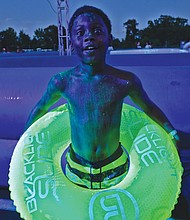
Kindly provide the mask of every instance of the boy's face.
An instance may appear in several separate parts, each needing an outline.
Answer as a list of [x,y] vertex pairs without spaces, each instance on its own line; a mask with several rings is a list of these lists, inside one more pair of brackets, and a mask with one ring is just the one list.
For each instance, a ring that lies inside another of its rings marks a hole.
[[81,61],[87,64],[95,64],[105,60],[105,55],[111,39],[111,35],[108,32],[108,30],[102,18],[98,15],[91,13],[86,13],[79,15],[75,20],[72,27],[71,33],[71,37],[72,45],[76,52],[79,57],[80,57]]

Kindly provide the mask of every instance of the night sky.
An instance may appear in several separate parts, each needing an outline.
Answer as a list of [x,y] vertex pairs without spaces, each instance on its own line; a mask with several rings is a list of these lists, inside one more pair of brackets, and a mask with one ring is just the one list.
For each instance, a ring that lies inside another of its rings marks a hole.
[[[113,28],[113,33],[114,37],[124,38],[125,32],[123,27],[123,23],[130,19],[136,19],[139,24],[137,28],[141,29],[147,26],[148,20],[152,20],[157,19],[162,15],[169,15],[173,17],[180,17],[188,19],[188,23],[190,24],[190,0],[123,0],[69,0],[70,11],[70,15],[79,7],[85,5],[92,5],[101,8],[110,18],[112,22]],[[5,30],[9,27],[14,28],[18,33],[21,29],[27,34],[29,34],[32,38],[34,31],[38,28],[44,28],[52,24],[57,25],[57,16],[56,12],[57,8],[57,0],[16,0],[12,1],[1,0],[0,27],[0,31]]]

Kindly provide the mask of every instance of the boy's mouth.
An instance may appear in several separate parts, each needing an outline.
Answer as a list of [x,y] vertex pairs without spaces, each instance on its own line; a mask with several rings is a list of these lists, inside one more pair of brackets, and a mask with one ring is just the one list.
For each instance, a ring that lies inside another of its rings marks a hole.
[[83,49],[86,51],[93,51],[97,49],[97,47],[90,45],[88,46],[87,46]]

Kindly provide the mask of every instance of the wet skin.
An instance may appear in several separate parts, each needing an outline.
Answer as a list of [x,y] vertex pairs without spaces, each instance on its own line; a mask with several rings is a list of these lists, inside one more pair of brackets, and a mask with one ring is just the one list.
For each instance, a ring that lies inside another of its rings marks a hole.
[[119,144],[120,128],[122,104],[125,97],[130,96],[132,100],[142,108],[147,114],[164,127],[164,124],[167,124],[167,132],[174,129],[164,114],[149,98],[143,88],[139,79],[132,73],[113,68],[105,63],[106,51],[110,43],[111,37],[101,17],[95,14],[90,13],[86,13],[77,17],[74,22],[72,29],[71,36],[72,45],[76,52],[80,61],[78,66],[65,72],[55,75],[50,81],[47,89],[43,96],[31,112],[26,128],[43,115],[48,112],[49,108],[62,97],[67,100],[70,118],[72,147],[74,151],[79,155],[85,159],[92,162],[103,160],[115,152]]

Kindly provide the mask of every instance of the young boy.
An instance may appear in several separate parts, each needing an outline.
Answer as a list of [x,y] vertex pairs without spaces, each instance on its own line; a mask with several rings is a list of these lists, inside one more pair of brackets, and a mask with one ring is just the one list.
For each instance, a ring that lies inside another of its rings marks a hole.
[[69,28],[72,45],[81,63],[72,69],[53,76],[49,83],[46,91],[31,113],[25,128],[27,128],[40,117],[47,113],[49,108],[62,97],[67,100],[70,118],[71,134],[71,143],[69,152],[67,154],[66,176],[73,182],[84,187],[91,188],[106,188],[118,183],[123,179],[127,172],[128,166],[128,157],[121,144],[119,139],[120,135],[120,127],[122,106],[124,98],[128,96],[148,115],[165,129],[169,133],[178,140],[176,131],[163,113],[149,98],[143,88],[139,79],[132,73],[117,69],[106,64],[105,59],[107,49],[112,39],[111,30],[111,24],[109,18],[99,9],[89,6],[85,6],[78,9],[73,15],[69,24]]

